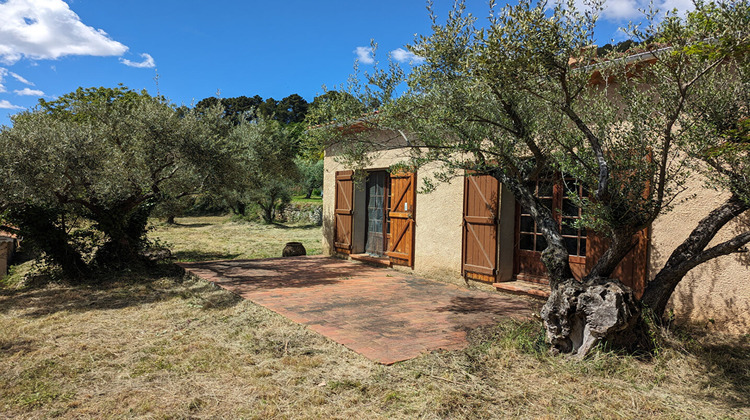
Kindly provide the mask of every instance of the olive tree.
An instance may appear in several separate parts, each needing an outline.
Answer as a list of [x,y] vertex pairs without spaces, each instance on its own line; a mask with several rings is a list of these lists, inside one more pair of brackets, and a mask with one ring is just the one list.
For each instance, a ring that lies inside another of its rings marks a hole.
[[117,267],[137,261],[144,246],[147,220],[155,204],[197,192],[214,177],[229,166],[230,149],[215,134],[210,115],[179,110],[162,98],[120,87],[80,89],[52,101],[41,101],[35,109],[12,116],[12,126],[0,129],[0,191],[0,209],[3,215],[3,224],[9,224],[71,276],[89,272],[92,266]]
[[[471,171],[496,177],[531,215],[548,245],[540,255],[550,278],[551,295],[542,312],[549,340],[557,351],[585,354],[600,340],[626,345],[638,344],[644,333],[643,314],[651,312],[660,319],[675,288],[689,270],[711,259],[737,251],[750,241],[750,229],[743,229],[725,242],[712,243],[720,229],[750,208],[748,153],[750,9],[746,0],[727,3],[696,3],[696,10],[683,18],[671,14],[659,21],[656,11],[648,15],[646,28],[631,28],[636,47],[622,54],[616,50],[597,58],[594,35],[601,2],[580,10],[571,1],[550,6],[547,2],[524,0],[496,11],[492,2],[487,24],[480,27],[459,0],[443,24],[433,15],[432,35],[418,36],[410,50],[425,59],[403,81],[396,72],[377,70],[367,78],[375,88],[359,92],[365,103],[373,89],[391,93],[394,85],[406,81],[406,91],[397,98],[384,98],[378,114],[364,119],[352,113],[336,115],[335,122],[359,119],[358,126],[382,127],[411,133],[412,159],[402,164],[417,167],[430,161],[442,164],[436,182]],[[650,281],[640,302],[611,274],[636,243],[636,234],[683,199],[687,179],[701,175],[710,187],[725,191],[728,198],[703,219]],[[583,211],[575,226],[594,230],[607,238],[607,248],[582,280],[574,280],[560,227],[551,209],[535,196],[534,182],[553,171],[574,178],[590,195],[567,194]],[[363,130],[345,130],[345,125],[334,123],[309,132],[311,142],[340,143],[353,163],[366,161],[368,151],[380,148]]]
[[291,200],[291,188],[299,181],[300,175],[295,160],[299,147],[293,132],[294,128],[269,118],[259,117],[252,121],[245,121],[231,130],[226,138],[236,152],[234,156],[236,164],[229,181],[218,187],[219,194],[234,212],[241,215],[245,214],[250,205],[257,205],[261,210],[261,217],[265,223],[272,223],[275,219],[278,211]]

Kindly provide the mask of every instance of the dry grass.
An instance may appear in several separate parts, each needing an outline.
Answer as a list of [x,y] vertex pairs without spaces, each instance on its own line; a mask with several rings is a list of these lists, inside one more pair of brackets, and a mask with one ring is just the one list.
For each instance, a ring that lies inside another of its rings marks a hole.
[[286,242],[294,241],[303,243],[309,255],[321,254],[321,227],[312,225],[305,226],[276,224],[270,225],[251,223],[232,223],[227,215],[218,217],[202,217],[178,218],[175,225],[156,224],[149,236],[169,245],[178,261],[201,261],[223,259],[253,259],[275,257],[280,257]]
[[[74,287],[59,285],[20,289],[0,289],[0,418],[131,418],[555,418],[750,418],[750,337],[738,338],[694,335],[666,340],[658,355],[648,360],[601,351],[584,362],[546,356],[539,323],[508,323],[474,332],[471,347],[464,351],[434,353],[388,367],[380,366],[266,309],[240,299],[199,279],[185,278],[172,266],[164,265],[147,272],[122,273],[98,287]],[[204,233],[232,236],[226,232],[264,232],[265,227],[221,225],[182,229],[194,236],[193,229],[204,229]],[[309,231],[288,229],[290,237],[307,235]],[[180,229],[166,229],[173,236]]]

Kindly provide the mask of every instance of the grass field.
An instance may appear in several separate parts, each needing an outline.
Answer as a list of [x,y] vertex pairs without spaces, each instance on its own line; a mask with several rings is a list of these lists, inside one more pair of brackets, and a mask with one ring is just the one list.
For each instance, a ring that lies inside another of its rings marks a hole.
[[302,242],[309,255],[321,254],[321,227],[312,225],[305,226],[276,224],[268,225],[253,223],[234,223],[226,216],[220,217],[210,217],[178,218],[175,225],[156,224],[150,236],[164,243],[172,248],[174,257],[179,261],[201,261],[223,259],[252,259],[280,257],[285,243],[293,241]]
[[[62,284],[5,287],[0,290],[0,418],[339,418],[343,419],[388,418],[750,418],[750,338],[678,334],[669,335],[653,358],[639,358],[599,351],[584,362],[546,355],[539,322],[507,323],[473,332],[469,349],[453,352],[436,352],[388,367],[378,365],[264,308],[242,300],[203,281],[184,277],[177,268],[165,263],[151,270],[126,272],[106,278],[103,286],[69,286]],[[277,227],[228,223],[225,218],[178,219],[182,227],[157,226],[152,235],[172,244],[179,259],[249,258],[277,256],[284,241],[300,239],[311,252],[319,252],[319,228]]]

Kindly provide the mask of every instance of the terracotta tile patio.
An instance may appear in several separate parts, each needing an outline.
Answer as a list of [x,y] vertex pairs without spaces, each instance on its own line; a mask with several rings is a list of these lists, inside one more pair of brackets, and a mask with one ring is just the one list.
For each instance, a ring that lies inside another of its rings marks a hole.
[[374,361],[389,364],[413,358],[422,353],[440,349],[454,350],[466,347],[468,331],[479,326],[495,323],[505,317],[520,319],[528,317],[538,309],[538,304],[512,296],[466,289],[449,284],[419,278],[391,269],[371,267],[360,263],[319,256],[304,257],[181,263],[187,271],[308,327]]

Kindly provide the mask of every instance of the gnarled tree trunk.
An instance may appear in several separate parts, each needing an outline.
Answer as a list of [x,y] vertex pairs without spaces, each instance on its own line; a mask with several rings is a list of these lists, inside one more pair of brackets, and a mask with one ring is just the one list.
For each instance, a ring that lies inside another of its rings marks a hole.
[[634,343],[640,342],[639,332],[636,327],[639,323],[641,313],[639,305],[631,289],[617,280],[596,277],[582,282],[574,279],[568,279],[554,288],[541,313],[547,333],[547,339],[555,353],[572,353],[583,359],[596,344],[602,341],[618,346],[628,347]]

